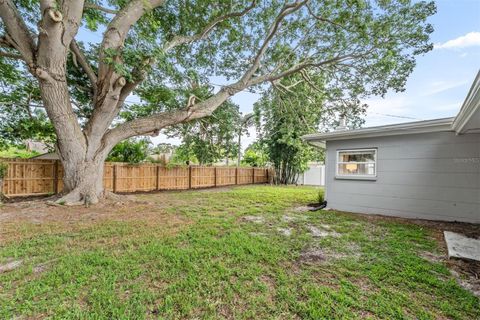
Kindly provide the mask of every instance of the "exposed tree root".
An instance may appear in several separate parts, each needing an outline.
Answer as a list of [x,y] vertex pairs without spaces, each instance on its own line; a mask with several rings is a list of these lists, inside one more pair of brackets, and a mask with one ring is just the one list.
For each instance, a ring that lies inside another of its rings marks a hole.
[[110,191],[105,190],[103,194],[103,197],[108,200],[111,200],[117,202],[122,202],[124,201],[124,197],[121,196]]
[[109,200],[116,203],[121,203],[125,201],[124,197],[114,193],[110,191],[105,190],[98,196],[94,193],[90,192],[90,193],[83,194],[76,189],[68,193],[61,195],[56,195],[48,198],[46,204],[52,206],[88,206],[97,204],[101,200]]
[[101,196],[99,196],[94,192],[82,192],[78,189],[75,189],[69,192],[57,199],[54,203],[58,205],[73,206],[79,206],[83,205],[87,207],[98,203]]

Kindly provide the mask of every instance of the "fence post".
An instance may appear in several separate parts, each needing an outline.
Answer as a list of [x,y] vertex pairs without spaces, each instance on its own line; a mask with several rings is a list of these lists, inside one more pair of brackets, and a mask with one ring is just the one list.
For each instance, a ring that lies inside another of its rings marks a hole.
[[159,183],[160,173],[159,175],[160,169],[160,167],[157,163],[156,168],[156,189],[158,192],[159,188]]
[[191,189],[192,187],[192,170],[191,165],[189,165],[188,170],[188,189]]
[[238,167],[235,167],[235,185],[238,185]]
[[116,193],[117,191],[117,166],[115,163],[113,166],[113,183],[112,181],[113,187],[113,193]]
[[265,172],[266,179],[265,183],[269,183],[269,170],[266,168],[264,168]]
[[255,184],[255,169],[256,168],[252,167],[252,184]]
[[217,167],[214,167],[214,186],[217,187]]
[[54,194],[57,194],[58,192],[58,168],[59,160],[55,160],[54,167]]

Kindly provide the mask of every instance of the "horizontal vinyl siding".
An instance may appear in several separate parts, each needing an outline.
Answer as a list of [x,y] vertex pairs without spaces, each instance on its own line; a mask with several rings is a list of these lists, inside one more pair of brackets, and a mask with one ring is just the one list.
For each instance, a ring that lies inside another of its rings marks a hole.
[[[480,224],[480,134],[470,134],[458,136],[449,132],[348,140],[327,142],[327,170],[326,175],[327,201],[330,208],[347,211],[439,220],[475,222]],[[372,148],[377,148],[377,179],[373,181],[335,179],[336,152],[341,149]]]

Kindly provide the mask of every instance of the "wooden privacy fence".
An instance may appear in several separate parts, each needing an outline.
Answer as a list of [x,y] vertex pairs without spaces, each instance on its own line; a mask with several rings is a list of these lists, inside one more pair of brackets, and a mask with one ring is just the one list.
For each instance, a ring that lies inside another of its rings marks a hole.
[[[103,181],[105,189],[114,192],[127,192],[165,190],[176,190],[250,184],[263,183],[268,182],[268,169],[264,168],[242,167],[207,167],[199,166],[177,167],[166,167],[155,164],[141,164],[135,165],[124,163],[115,163],[105,162]],[[63,185],[63,169],[61,163],[57,160],[23,159],[0,159],[0,161],[8,164],[7,174],[3,183],[3,193],[9,197],[55,194],[62,191]]]

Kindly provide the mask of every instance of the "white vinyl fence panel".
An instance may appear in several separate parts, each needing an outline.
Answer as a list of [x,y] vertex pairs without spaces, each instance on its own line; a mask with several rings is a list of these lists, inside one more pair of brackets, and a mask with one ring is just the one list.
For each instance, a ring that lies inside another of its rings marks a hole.
[[298,177],[297,184],[307,185],[320,186],[324,186],[325,184],[325,167],[326,166],[322,165],[313,164],[308,167],[310,168]]

